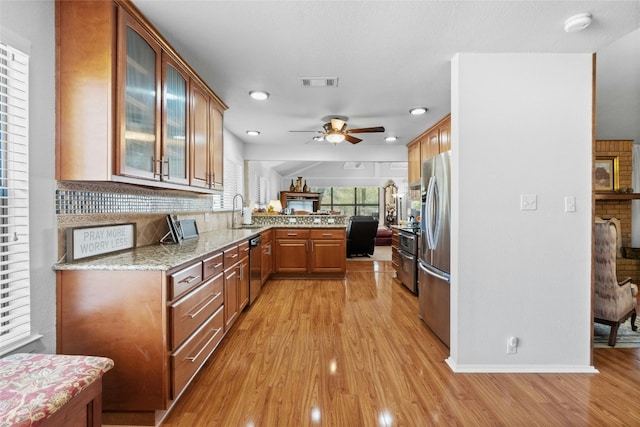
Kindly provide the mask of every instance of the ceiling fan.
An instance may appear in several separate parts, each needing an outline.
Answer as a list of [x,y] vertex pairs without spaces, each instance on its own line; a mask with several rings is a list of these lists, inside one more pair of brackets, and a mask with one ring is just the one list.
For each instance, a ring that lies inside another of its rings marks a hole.
[[[349,135],[355,133],[365,133],[384,132],[385,128],[381,126],[375,127],[351,129],[347,129],[347,121],[340,118],[331,118],[330,121],[323,125],[323,131],[310,131],[315,132],[322,133],[325,140],[335,145],[345,140],[353,144],[356,144],[362,141],[362,139]],[[292,132],[310,132],[308,131],[289,131]]]

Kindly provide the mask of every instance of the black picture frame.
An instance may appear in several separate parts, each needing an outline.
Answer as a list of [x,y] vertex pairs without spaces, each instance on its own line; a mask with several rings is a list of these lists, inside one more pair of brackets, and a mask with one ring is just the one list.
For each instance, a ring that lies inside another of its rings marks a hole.
[[186,219],[178,221],[178,222],[182,237],[182,239],[189,239],[198,238],[199,234],[196,221],[193,219]]
[[180,243],[182,240],[182,234],[179,225],[170,213],[169,215],[166,216],[166,220],[168,225],[169,231],[161,240],[161,243],[170,243],[166,240],[169,238],[171,239],[171,243]]

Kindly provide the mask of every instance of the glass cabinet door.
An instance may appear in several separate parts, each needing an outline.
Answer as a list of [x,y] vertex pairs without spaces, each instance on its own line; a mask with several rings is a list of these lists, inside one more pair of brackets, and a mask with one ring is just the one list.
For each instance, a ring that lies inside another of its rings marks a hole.
[[163,75],[164,113],[163,120],[164,130],[163,137],[162,180],[177,183],[188,184],[189,180],[188,171],[187,117],[188,77],[185,71],[167,55],[163,53]]
[[124,111],[124,115],[120,116],[124,123],[121,134],[119,162],[119,173],[126,175],[154,179],[160,179],[160,164],[159,123],[160,101],[159,92],[160,76],[160,47],[132,18],[123,13],[120,28],[120,38],[125,41],[124,51],[120,50],[121,65],[120,70],[120,76],[124,75],[124,88],[120,87],[124,92],[124,100],[119,104]]

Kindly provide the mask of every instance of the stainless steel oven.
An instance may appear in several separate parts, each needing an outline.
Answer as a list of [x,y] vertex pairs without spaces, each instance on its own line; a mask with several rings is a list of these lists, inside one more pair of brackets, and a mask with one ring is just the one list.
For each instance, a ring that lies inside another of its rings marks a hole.
[[399,260],[398,273],[398,277],[402,284],[406,287],[413,293],[417,295],[418,291],[417,280],[417,268],[418,246],[419,237],[416,230],[412,229],[400,229],[398,232],[398,243],[399,247],[398,254]]

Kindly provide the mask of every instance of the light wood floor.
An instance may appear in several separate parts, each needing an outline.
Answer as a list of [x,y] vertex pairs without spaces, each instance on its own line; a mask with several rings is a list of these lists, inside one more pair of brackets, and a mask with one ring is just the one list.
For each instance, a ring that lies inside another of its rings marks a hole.
[[640,425],[640,351],[635,349],[597,349],[594,353],[594,364],[601,374],[453,374],[444,362],[449,352],[417,317],[417,298],[393,280],[390,262],[349,262],[347,280],[317,281],[269,281],[254,304],[246,311],[165,420],[163,426],[236,426],[240,427],[329,426],[351,427],[364,426],[625,426]]

